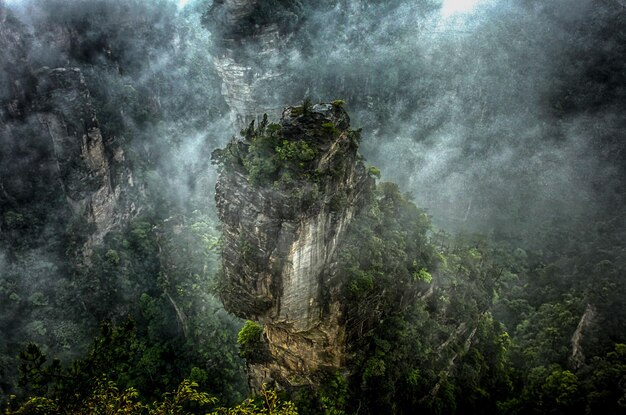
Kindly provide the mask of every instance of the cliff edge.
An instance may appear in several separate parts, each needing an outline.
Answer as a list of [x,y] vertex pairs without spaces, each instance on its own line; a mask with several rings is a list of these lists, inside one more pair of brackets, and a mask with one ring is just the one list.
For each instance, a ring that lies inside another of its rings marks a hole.
[[318,384],[317,377],[341,369],[345,362],[345,330],[342,324],[342,311],[339,296],[342,282],[335,269],[338,244],[367,193],[371,191],[374,185],[357,153],[359,133],[350,129],[348,115],[337,102],[286,108],[279,123],[269,124],[266,117],[255,129],[254,122],[225,148],[214,153],[214,161],[221,166],[216,189],[217,208],[223,231],[223,274],[221,294],[226,308],[238,316],[258,322],[263,331],[255,353],[247,357],[251,389],[257,389],[262,383],[275,382],[285,388]]

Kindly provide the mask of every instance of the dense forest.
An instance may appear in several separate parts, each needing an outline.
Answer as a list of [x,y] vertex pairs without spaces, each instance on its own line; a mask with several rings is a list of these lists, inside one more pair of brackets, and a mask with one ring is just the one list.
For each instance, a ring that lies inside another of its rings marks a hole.
[[[255,2],[240,15],[229,0],[0,0],[0,412],[8,414],[617,414],[626,413],[626,5],[622,0],[484,1],[278,0]],[[343,346],[340,370],[326,370],[292,388],[280,381],[254,386],[251,373],[268,359],[264,304],[247,314],[230,312],[247,298],[234,290],[227,261],[234,245],[243,264],[260,262],[249,242],[227,234],[216,185],[229,172],[266,199],[284,202],[286,212],[328,210],[331,225],[345,212],[332,262],[333,292],[321,294],[339,305]],[[243,87],[231,79],[231,73],[245,73]],[[320,108],[329,108],[334,118],[319,120]]]

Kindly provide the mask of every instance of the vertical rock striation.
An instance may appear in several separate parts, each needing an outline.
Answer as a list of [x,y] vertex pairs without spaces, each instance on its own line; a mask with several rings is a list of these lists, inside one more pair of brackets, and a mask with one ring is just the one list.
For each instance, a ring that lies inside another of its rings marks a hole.
[[367,192],[374,186],[357,154],[357,132],[349,129],[349,116],[337,105],[321,104],[313,107],[308,113],[300,107],[289,107],[284,111],[279,125],[270,125],[268,129],[279,131],[276,146],[266,155],[268,160],[284,154],[284,150],[297,143],[309,150],[306,163],[296,158],[295,166],[281,165],[262,183],[254,182],[253,152],[262,144],[258,141],[272,139],[256,134],[233,142],[222,152],[230,159],[223,165],[216,187],[217,207],[223,230],[223,268],[224,274],[222,296],[226,308],[238,316],[260,322],[263,326],[263,342],[265,351],[247,362],[252,389],[258,388],[262,383],[274,381],[286,388],[304,385],[315,385],[325,372],[340,369],[344,363],[345,339],[340,298],[341,280],[335,270],[338,243]]
[[588,303],[585,310],[571,339],[572,347],[572,352],[569,359],[569,362],[574,369],[579,369],[585,364],[585,357],[583,345],[585,336],[589,330],[595,323],[597,312],[595,307]]
[[87,222],[94,225],[94,232],[90,234],[90,244],[101,242],[103,236],[110,228],[115,219],[115,210],[120,189],[114,190],[111,180],[111,172],[98,122],[84,78],[80,70],[75,68],[58,68],[51,70],[45,70],[38,79],[37,96],[34,106],[35,110],[34,115],[42,127],[43,134],[52,144],[57,174],[68,204],[76,215],[82,214],[86,215]]
[[[88,263],[93,246],[102,242],[105,235],[118,225],[128,219],[130,207],[120,207],[121,181],[132,183],[130,172],[120,166],[116,175],[113,171],[113,164],[123,161],[123,151],[119,147],[111,154],[107,151],[93,103],[82,73],[79,68],[41,68],[33,73],[29,81],[30,85],[23,87],[15,94],[16,98],[7,105],[6,122],[0,126],[0,142],[7,153],[13,155],[13,164],[6,160],[0,164],[0,204],[8,209],[17,209],[21,206],[35,206],[40,204],[39,211],[57,212],[61,216],[54,219],[38,218],[37,223],[54,222],[67,223],[68,228],[71,221],[82,221],[85,225],[86,239],[77,251]],[[28,146],[34,147],[29,153],[24,153],[21,148]],[[27,101],[19,102],[21,95],[30,97]]]
[[222,93],[231,110],[232,120],[235,126],[243,127],[263,113],[273,113],[277,110],[276,95],[284,81],[281,70],[282,51],[288,43],[299,19],[301,5],[298,1],[266,2],[255,0],[223,0],[215,2],[206,15],[208,25],[214,34],[216,41],[216,52],[214,64],[222,80]]

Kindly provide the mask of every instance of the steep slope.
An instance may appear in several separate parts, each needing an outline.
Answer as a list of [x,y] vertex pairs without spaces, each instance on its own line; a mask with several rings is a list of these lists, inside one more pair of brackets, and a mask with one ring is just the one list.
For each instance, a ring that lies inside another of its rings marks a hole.
[[[0,239],[13,240],[11,232],[16,227],[33,238],[31,246],[52,244],[50,238],[57,239],[68,232],[67,226],[73,221],[84,222],[84,238],[76,248],[88,257],[91,250],[116,225],[127,220],[126,208],[118,206],[122,186],[133,186],[129,169],[123,166],[124,152],[118,144],[105,142],[96,111],[96,106],[83,72],[79,67],[36,67],[31,54],[35,44],[32,33],[6,7],[0,6],[0,46],[5,61],[0,72],[3,96],[0,96],[0,150],[3,156],[0,162],[0,206],[5,214],[0,219],[0,229],[7,231]],[[48,39],[54,43],[68,40],[60,30]],[[22,235],[22,242],[29,240]]]
[[[373,183],[379,169],[365,167],[357,152],[359,132],[349,129],[349,121],[341,102],[287,108],[278,124],[269,124],[266,117],[256,129],[253,123],[224,149],[214,152],[214,160],[221,168],[216,187],[216,202],[223,235],[221,297],[228,311],[249,320],[237,337],[242,355],[246,358],[250,387],[257,392],[263,383],[274,384],[291,393],[305,413],[325,413],[336,409],[364,413],[408,413],[442,407],[452,410],[455,399],[471,395],[472,405],[495,408],[495,394],[508,383],[502,327],[488,313],[493,300],[494,281],[501,270],[489,259],[488,249],[473,241],[453,243],[443,239],[436,248],[428,215],[409,200],[395,183]],[[472,381],[466,385],[458,370],[472,366]],[[489,391],[480,396],[473,394],[482,387]]]
[[[1,162],[0,169],[2,176],[2,193],[0,201],[6,212],[14,212],[12,224],[5,216],[4,227],[10,229],[20,217],[34,221],[28,226],[37,227],[37,223],[46,224],[48,215],[60,212],[64,219],[84,221],[87,228],[91,228],[80,248],[87,257],[92,246],[102,241],[103,236],[113,228],[115,222],[122,220],[125,214],[117,215],[118,201],[120,194],[119,180],[129,179],[126,171],[114,179],[111,165],[113,161],[109,159],[91,98],[81,71],[76,68],[41,68],[33,78],[34,88],[27,92],[20,91],[17,95],[31,93],[32,98],[16,117],[10,117],[0,130],[3,153],[13,156]],[[118,148],[114,157],[119,161],[123,160],[123,152]],[[36,151],[27,152],[25,147],[34,144]],[[32,157],[37,157],[41,162],[32,165]]]
[[[38,82],[35,117],[51,141],[58,175],[62,184],[62,190],[74,214],[85,214],[88,225],[94,225],[94,230],[89,236],[88,246],[101,242],[104,235],[113,228],[114,222],[119,221],[121,217],[116,217],[116,210],[121,188],[115,185],[112,177],[111,164],[107,156],[102,135],[93,105],[90,100],[90,94],[80,70],[76,68],[59,68],[44,71]],[[122,149],[117,149],[116,156],[118,160],[123,158]]]
[[[212,192],[201,191],[214,180],[205,168],[209,160],[197,149],[216,137],[204,132],[222,116],[223,106],[214,74],[206,72],[209,57],[195,57],[202,34],[181,23],[189,23],[172,2],[83,1],[79,3],[58,1],[10,3],[0,2],[0,331],[0,406],[4,408],[8,397],[29,387],[18,385],[21,352],[31,342],[40,346],[50,362],[57,358],[65,365],[84,356],[102,321],[120,322],[132,316],[145,359],[151,359],[150,373],[162,372],[161,377],[144,376],[145,370],[133,368],[132,383],[157,397],[166,385],[183,380],[192,368],[215,382],[214,391],[236,401],[246,389],[242,362],[236,355],[237,320],[226,314],[213,294],[194,287],[207,286],[214,276],[211,221],[206,214],[213,206],[202,201],[212,198]],[[216,330],[221,334],[224,344],[205,340]],[[70,374],[77,394],[82,375]],[[228,361],[230,375],[213,361]],[[119,375],[112,361],[103,366]],[[176,358],[160,358],[165,351]]]
[[285,58],[281,52],[287,45],[293,34],[293,29],[298,21],[302,6],[299,2],[289,1],[225,0],[215,2],[205,15],[205,23],[216,36],[216,47],[214,63],[223,83],[222,90],[224,97],[230,108],[232,120],[235,125],[244,126],[264,113],[277,113],[276,102],[278,98],[277,93],[284,88],[284,79],[280,62]]
[[241,317],[258,321],[263,325],[263,344],[267,353],[248,360],[252,387],[256,389],[264,382],[275,380],[285,387],[317,383],[313,380],[320,370],[341,368],[344,364],[345,341],[340,296],[341,282],[336,273],[337,246],[365,193],[371,191],[373,184],[357,154],[357,132],[350,130],[348,114],[336,103],[286,108],[279,124],[262,123],[257,130],[249,128],[244,139],[232,142],[216,156],[224,165],[216,186],[216,198],[219,217],[222,221],[224,284],[222,295],[226,308]]

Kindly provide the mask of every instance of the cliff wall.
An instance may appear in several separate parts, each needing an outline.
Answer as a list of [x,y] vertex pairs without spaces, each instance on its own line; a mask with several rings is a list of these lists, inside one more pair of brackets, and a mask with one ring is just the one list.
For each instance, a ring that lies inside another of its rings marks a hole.
[[278,114],[276,93],[285,85],[281,61],[287,58],[282,53],[292,37],[302,13],[300,3],[290,1],[224,0],[215,2],[207,14],[207,23],[216,39],[214,64],[218,73],[222,80],[222,93],[231,110],[232,122],[241,128],[264,113]]
[[[283,113],[280,123],[260,127],[254,134],[249,130],[246,138],[233,141],[223,152],[230,161],[225,161],[216,188],[218,214],[223,226],[223,266],[224,270],[222,298],[227,309],[239,316],[262,323],[265,355],[248,360],[251,384],[254,390],[265,382],[275,381],[285,387],[315,384],[315,378],[325,372],[340,369],[344,363],[345,339],[340,298],[341,281],[334,269],[338,245],[366,192],[370,192],[373,184],[357,154],[357,132],[349,129],[349,117],[339,105],[319,104],[308,110],[301,107],[287,107]],[[280,160],[276,169],[270,167],[262,182],[257,181],[254,156],[265,141],[272,143],[263,160]],[[299,148],[300,154],[291,154],[285,149]]]

